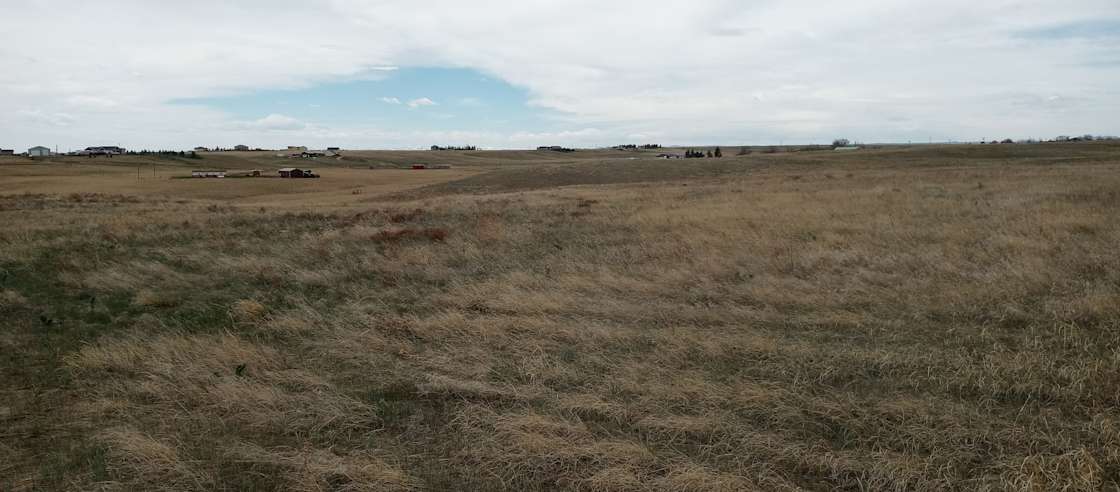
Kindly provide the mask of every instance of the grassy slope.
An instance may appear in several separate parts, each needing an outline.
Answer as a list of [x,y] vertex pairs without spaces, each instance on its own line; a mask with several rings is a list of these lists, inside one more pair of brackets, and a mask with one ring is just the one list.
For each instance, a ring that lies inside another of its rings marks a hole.
[[337,489],[695,489],[1100,489],[1120,482],[1120,323],[1120,268],[1113,250],[1120,237],[1120,151],[1103,146],[885,149],[856,156],[807,153],[708,162],[610,161],[509,169],[426,190],[417,201],[369,203],[363,210],[271,212],[207,202],[105,195],[11,195],[0,198],[0,313],[0,488]]

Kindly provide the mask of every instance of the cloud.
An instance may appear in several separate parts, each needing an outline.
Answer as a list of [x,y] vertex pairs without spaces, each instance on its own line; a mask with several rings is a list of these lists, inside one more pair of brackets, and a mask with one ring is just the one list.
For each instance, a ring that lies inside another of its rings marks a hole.
[[419,98],[408,101],[407,105],[412,109],[428,106],[433,106],[438,105],[436,102],[426,97],[422,97],[424,98]]
[[398,98],[394,97],[382,97],[378,99],[384,103],[397,105],[401,104],[401,102]]
[[73,124],[78,120],[75,116],[65,113],[49,113],[35,108],[35,110],[19,110],[16,114],[26,121],[34,124],[47,125],[61,127],[66,127]]
[[[1115,132],[1120,110],[1120,55],[1116,45],[1120,4],[1114,0],[993,0],[940,0],[935,6],[920,0],[856,0],[839,8],[824,0],[792,2],[691,1],[686,8],[672,0],[598,2],[591,0],[526,0],[521,2],[436,0],[220,1],[164,2],[56,0],[5,4],[6,18],[50,18],[50,23],[9,23],[0,32],[0,66],[17,67],[0,73],[0,130],[12,144],[87,139],[134,140],[142,144],[187,147],[227,138],[268,140],[277,125],[306,132],[313,130],[302,122],[239,123],[216,111],[177,107],[169,101],[231,95],[266,89],[298,89],[332,81],[385,78],[403,66],[466,67],[526,90],[534,106],[559,115],[548,127],[525,129],[535,134],[570,132],[564,145],[595,144],[632,135],[649,135],[672,143],[829,141],[840,136],[867,141],[894,141]],[[423,145],[424,133],[394,134],[350,124],[323,122],[314,131],[328,131],[351,146]],[[512,136],[480,132],[461,118],[461,131],[510,146]],[[198,18],[206,18],[206,36],[198,37]],[[1058,102],[1034,104],[1055,94],[1063,96]],[[128,25],[130,29],[104,29],[106,25]],[[905,116],[906,126],[891,123]]]
[[84,95],[74,95],[65,98],[65,102],[71,106],[81,109],[98,110],[114,108],[118,106],[117,102],[111,99],[103,97]]
[[307,128],[308,125],[292,117],[280,114],[271,114],[260,119],[248,122],[242,122],[238,125],[240,128],[270,131],[278,131],[301,130]]

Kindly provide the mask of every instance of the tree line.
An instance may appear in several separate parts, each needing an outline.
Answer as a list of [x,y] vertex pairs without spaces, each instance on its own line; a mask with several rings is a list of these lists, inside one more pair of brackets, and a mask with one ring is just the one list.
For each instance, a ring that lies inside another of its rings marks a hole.
[[690,149],[686,149],[685,158],[720,158],[723,156],[721,147],[717,147],[713,150],[710,149],[706,151]]

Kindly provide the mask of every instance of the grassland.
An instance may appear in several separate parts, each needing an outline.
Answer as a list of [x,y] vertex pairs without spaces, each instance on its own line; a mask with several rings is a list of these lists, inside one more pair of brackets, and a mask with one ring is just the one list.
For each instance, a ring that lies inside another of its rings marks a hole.
[[[758,153],[719,160],[659,161],[642,154],[364,153],[356,164],[318,165],[322,180],[170,180],[194,164],[140,160],[0,165],[0,451],[0,490],[77,489],[140,490],[1089,490],[1116,489],[1120,479],[1120,145],[1102,144],[906,147],[854,152]],[[380,169],[418,157],[456,164],[450,172]]]

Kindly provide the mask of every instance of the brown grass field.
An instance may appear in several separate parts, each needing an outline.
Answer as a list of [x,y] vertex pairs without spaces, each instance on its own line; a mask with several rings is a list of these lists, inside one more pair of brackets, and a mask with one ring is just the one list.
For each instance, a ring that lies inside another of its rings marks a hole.
[[[315,166],[321,180],[240,179],[182,180],[191,168],[274,169],[286,163],[250,154],[209,155],[197,162],[127,157],[112,160],[60,159],[48,162],[0,161],[0,490],[1019,490],[1117,490],[1120,479],[1120,144],[889,147],[855,152],[761,152],[716,160],[663,161],[640,152],[367,152]],[[455,165],[451,170],[393,170],[416,160]]]

